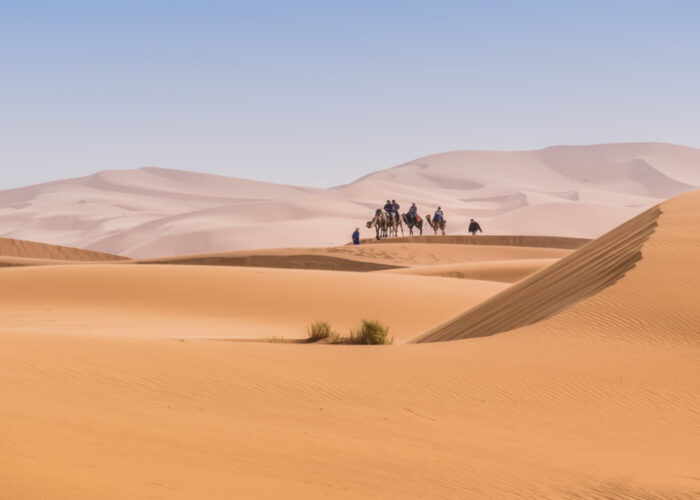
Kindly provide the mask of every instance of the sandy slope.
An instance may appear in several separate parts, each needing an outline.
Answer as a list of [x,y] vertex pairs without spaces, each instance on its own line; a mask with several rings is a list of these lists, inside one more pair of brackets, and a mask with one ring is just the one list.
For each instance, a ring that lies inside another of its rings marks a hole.
[[523,241],[519,238],[494,236],[486,239],[491,244],[467,244],[461,239],[446,237],[437,241],[430,238],[421,238],[399,241],[388,240],[375,243],[334,247],[267,249],[259,250],[226,252],[146,259],[135,259],[134,263],[156,264],[225,265],[359,271],[379,270],[383,267],[409,267],[421,265],[460,263],[498,259],[505,261],[515,259],[561,258],[571,253],[571,249],[578,241],[552,241],[548,238],[535,238],[531,241]]
[[4,238],[0,238],[0,260],[4,257],[16,257],[26,259],[35,259],[69,261],[102,261],[121,260],[125,259],[124,257],[92,251],[28,241]]
[[537,322],[559,312],[580,301],[601,291],[623,277],[641,257],[641,249],[656,227],[658,218],[661,212],[657,206],[643,213],[553,264],[486,301],[436,327],[419,338],[416,342],[430,342],[462,339],[495,334]]
[[0,192],[0,236],[48,242],[142,258],[271,247],[310,246],[337,246],[348,241],[354,228],[359,226],[365,238],[374,233],[363,225],[387,198],[397,199],[405,212],[412,202],[419,204],[421,216],[432,212],[439,204],[446,210],[448,234],[465,234],[469,218],[477,217],[488,234],[504,234],[595,237],[666,198],[700,186],[700,150],[666,144],[642,143],[547,148],[539,151],[500,152],[456,151],[429,156],[372,174],[346,185],[325,189],[287,186],[157,168],[101,172],[90,176]]
[[[460,341],[375,347],[249,343],[154,338],[149,332],[135,328],[131,337],[109,336],[101,329],[58,335],[39,321],[25,325],[30,332],[0,328],[0,405],[0,482],[4,496],[28,498],[212,498],[285,496],[293,498],[422,497],[696,497],[700,492],[697,465],[700,460],[700,408],[698,276],[700,193],[694,193],[663,203],[653,234],[641,247],[641,259],[617,283],[546,320],[510,332]],[[101,298],[83,270],[100,268],[98,284],[114,274],[109,290],[117,290],[119,272],[145,273],[141,288],[124,288],[119,298],[135,316],[148,307],[178,309],[193,301],[223,315],[233,273],[265,273],[296,302],[295,276],[317,276],[310,285],[361,299],[374,289],[347,281],[348,287],[327,287],[343,279],[406,279],[401,284],[436,282],[436,288],[422,297],[426,306],[435,304],[430,295],[451,286],[451,299],[480,282],[376,273],[266,270],[193,266],[98,265],[0,270],[11,289],[2,297],[18,306],[54,301],[94,306]],[[71,274],[80,280],[61,295],[30,297],[46,283],[48,271]],[[156,294],[148,295],[148,282],[168,291],[184,280],[194,285],[182,302],[166,303]],[[197,277],[209,272],[224,273],[206,278],[207,287],[218,282],[209,303],[197,289]],[[188,273],[172,278],[158,270]],[[11,318],[7,309],[1,316],[3,325]],[[184,317],[173,317],[174,330]],[[274,314],[251,303],[262,314]]]
[[329,321],[343,333],[357,326],[363,318],[378,319],[389,325],[399,341],[410,338],[435,323],[437,318],[451,315],[502,290],[505,284],[493,282],[346,272],[203,266],[123,265],[106,265],[29,267],[2,269],[3,286],[0,290],[0,316],[3,328],[18,331],[37,331],[142,337],[153,336],[176,338],[266,338],[270,337],[305,338],[307,326],[317,319]]
[[514,283],[556,263],[560,259],[546,258],[540,259],[523,259],[499,260],[451,264],[416,266],[381,271],[393,274],[405,274],[425,276],[437,276],[463,279],[480,280]]

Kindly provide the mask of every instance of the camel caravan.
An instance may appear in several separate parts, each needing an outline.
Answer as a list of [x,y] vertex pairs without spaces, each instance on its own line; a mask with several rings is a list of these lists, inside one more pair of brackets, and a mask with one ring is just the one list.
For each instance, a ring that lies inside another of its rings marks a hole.
[[[418,213],[418,209],[413,202],[407,213],[399,214],[400,205],[394,200],[387,200],[383,210],[378,208],[375,213],[374,217],[366,224],[367,228],[375,228],[377,241],[383,237],[397,237],[400,229],[402,237],[404,234],[403,224],[407,226],[410,236],[414,236],[413,229],[416,228],[422,236],[423,228],[423,220]],[[438,207],[433,216],[427,214],[425,219],[429,226],[434,230],[435,236],[440,229],[442,235],[445,235],[446,221],[441,207]]]

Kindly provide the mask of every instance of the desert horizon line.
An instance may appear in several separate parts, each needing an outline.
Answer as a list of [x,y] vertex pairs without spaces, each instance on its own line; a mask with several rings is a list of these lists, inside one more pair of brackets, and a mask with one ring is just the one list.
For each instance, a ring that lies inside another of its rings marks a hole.
[[327,190],[347,186],[380,172],[404,166],[427,158],[456,153],[528,153],[539,152],[557,148],[589,148],[607,146],[640,146],[644,145],[669,146],[696,150],[700,150],[700,146],[694,146],[672,142],[639,140],[641,141],[620,141],[574,144],[553,144],[539,148],[511,149],[492,149],[470,148],[450,149],[418,156],[411,159],[382,168],[376,169],[360,175],[347,182],[330,185],[293,184],[261,178],[248,177],[212,172],[201,169],[188,169],[172,167],[156,164],[146,164],[135,167],[98,169],[83,175],[72,175],[26,184],[8,187],[0,187],[0,192],[33,187],[39,185],[78,179],[109,172],[123,172],[153,169],[190,173],[263,183],[268,184],[291,187],[301,187],[322,190]]

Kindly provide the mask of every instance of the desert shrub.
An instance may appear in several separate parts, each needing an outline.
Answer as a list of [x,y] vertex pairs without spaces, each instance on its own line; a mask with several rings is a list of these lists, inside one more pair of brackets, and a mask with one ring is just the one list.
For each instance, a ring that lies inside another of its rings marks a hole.
[[307,333],[309,341],[316,341],[324,339],[332,339],[337,337],[337,334],[334,333],[330,325],[326,322],[320,321],[316,321],[307,328]]
[[273,336],[268,338],[267,341],[271,343],[286,343],[286,340],[282,337]]
[[389,328],[378,321],[372,320],[363,320],[361,328],[356,331],[351,331],[349,341],[352,344],[375,345],[388,344],[393,343],[393,339],[389,339],[388,334]]

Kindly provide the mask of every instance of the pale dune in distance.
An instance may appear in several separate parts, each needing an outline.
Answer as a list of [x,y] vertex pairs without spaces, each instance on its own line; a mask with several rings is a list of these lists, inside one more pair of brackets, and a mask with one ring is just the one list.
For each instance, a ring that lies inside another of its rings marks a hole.
[[657,143],[633,143],[584,146],[558,146],[536,151],[499,152],[477,151],[456,151],[429,156],[365,176],[349,184],[326,189],[289,186],[160,168],[100,172],[86,177],[0,191],[0,236],[84,248],[114,254],[142,258],[276,247],[335,246],[346,243],[355,227],[359,226],[365,238],[374,233],[363,225],[387,198],[397,199],[405,212],[413,201],[419,204],[421,216],[431,213],[439,205],[445,208],[449,234],[465,234],[469,218],[476,217],[488,233],[594,238],[666,198],[700,187],[700,149]]

